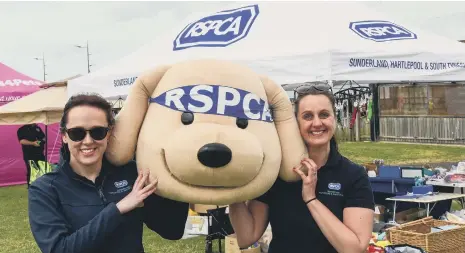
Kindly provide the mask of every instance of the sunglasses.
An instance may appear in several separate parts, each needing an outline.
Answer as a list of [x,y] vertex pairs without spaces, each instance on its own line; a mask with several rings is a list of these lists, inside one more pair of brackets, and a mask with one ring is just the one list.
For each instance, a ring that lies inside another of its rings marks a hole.
[[332,89],[330,85],[325,83],[307,83],[303,85],[298,87],[294,90],[294,97],[297,97],[296,94],[299,95],[305,95],[309,94],[313,92],[331,92],[332,94]]
[[86,136],[87,132],[89,133],[91,138],[97,141],[103,140],[107,135],[109,128],[107,127],[94,127],[88,130],[84,128],[80,127],[78,127],[74,128],[66,129],[66,132],[71,140],[77,142],[84,140]]

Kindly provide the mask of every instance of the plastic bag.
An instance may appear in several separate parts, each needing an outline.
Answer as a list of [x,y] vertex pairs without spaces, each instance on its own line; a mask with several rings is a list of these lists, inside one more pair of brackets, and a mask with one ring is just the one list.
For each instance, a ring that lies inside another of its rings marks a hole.
[[454,173],[452,174],[446,175],[446,177],[444,179],[445,182],[448,183],[465,183],[465,174],[461,173]]
[[413,246],[405,244],[401,244],[399,245],[390,245],[385,247],[385,253],[427,253],[426,251],[418,247]]
[[269,245],[272,239],[272,232],[271,227],[269,224],[268,226],[261,238],[260,238],[258,242],[260,246],[261,250],[261,253],[268,253],[268,251]]

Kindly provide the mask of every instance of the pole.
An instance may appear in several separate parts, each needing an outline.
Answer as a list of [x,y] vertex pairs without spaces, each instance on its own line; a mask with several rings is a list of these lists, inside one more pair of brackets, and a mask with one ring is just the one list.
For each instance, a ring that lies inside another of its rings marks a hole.
[[90,66],[93,66],[90,63],[90,54],[91,56],[89,49],[89,44],[87,40],[86,42],[86,46],[76,45],[75,46],[75,47],[80,48],[86,48],[87,63],[88,73],[90,73]]
[[43,79],[45,83],[46,80],[46,68],[45,61],[44,52],[43,55],[42,59],[43,63]]
[[37,60],[42,60],[43,68],[43,79],[45,83],[46,79],[46,67],[44,53],[42,54],[42,58],[35,57],[34,59]]
[[89,60],[90,56],[89,51],[89,47],[88,40],[86,44],[87,54],[87,61],[88,69],[88,73],[90,73],[90,58]]

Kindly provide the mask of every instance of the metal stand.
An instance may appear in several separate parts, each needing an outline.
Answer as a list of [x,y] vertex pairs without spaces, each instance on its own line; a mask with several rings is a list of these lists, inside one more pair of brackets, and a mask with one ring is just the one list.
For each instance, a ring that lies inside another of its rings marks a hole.
[[213,251],[213,241],[218,239],[219,249],[218,253],[222,253],[222,247],[221,240],[224,239],[227,235],[232,234],[232,227],[229,222],[229,217],[226,213],[226,207],[221,207],[223,208],[219,208],[208,210],[207,209],[208,230],[208,234],[205,240],[205,253],[217,253]]

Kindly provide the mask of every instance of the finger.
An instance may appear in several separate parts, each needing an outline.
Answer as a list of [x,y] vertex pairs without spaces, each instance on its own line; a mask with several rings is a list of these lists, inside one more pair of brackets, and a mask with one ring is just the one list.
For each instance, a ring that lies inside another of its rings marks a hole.
[[294,170],[293,168],[294,172],[296,172],[302,179],[303,181],[306,177],[306,175],[299,169],[294,168]]
[[158,185],[158,178],[155,177],[152,183],[153,183],[155,187]]
[[305,158],[302,160],[306,161],[312,165],[312,166],[317,167],[316,163],[311,159],[309,158]]
[[135,182],[134,184],[134,188],[137,189],[138,189],[142,176],[142,172],[139,172]]
[[308,161],[315,169],[316,171],[318,168],[318,167],[315,162],[311,159],[307,158],[304,158],[304,160]]
[[141,194],[144,194],[149,191],[155,191],[156,187],[157,187],[158,181],[156,178],[155,180],[146,186],[142,189]]
[[152,189],[152,190],[145,192],[142,194],[141,193],[141,197],[144,201],[149,195],[150,197],[151,193],[152,195],[155,189]]
[[308,168],[308,174],[314,173],[315,171],[315,167],[310,163],[306,160],[303,160],[302,163],[303,164]]
[[142,176],[140,181],[139,188],[140,189],[145,188],[143,187],[147,184],[146,183],[148,177],[147,174],[147,170],[143,170],[142,172]]
[[301,162],[301,164],[303,164],[308,170],[309,171],[313,170],[313,166],[305,159],[304,158]]
[[317,175],[317,171],[315,167],[311,165],[308,161],[303,161],[304,164],[308,167],[309,167],[307,178],[308,176],[311,180],[311,178],[316,176]]
[[293,168],[294,169],[302,170],[304,166],[301,162],[299,165]]
[[147,167],[147,169],[145,169],[145,173],[146,177],[144,182],[144,186],[148,184],[150,181],[150,171]]

